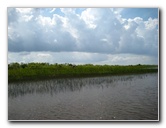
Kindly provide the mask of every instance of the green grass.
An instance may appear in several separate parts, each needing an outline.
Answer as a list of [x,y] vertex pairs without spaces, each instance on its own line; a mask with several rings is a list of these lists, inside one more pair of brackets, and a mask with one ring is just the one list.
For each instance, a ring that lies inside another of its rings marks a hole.
[[38,63],[32,63],[24,64],[12,63],[8,65],[8,81],[11,82],[15,81],[32,80],[36,80],[52,78],[74,77],[98,76],[109,75],[115,75],[130,74],[145,73],[158,72],[158,70],[157,65],[136,65],[122,66],[116,65],[112,66],[108,65],[94,65],[90,64],[82,65],[62,64],[58,64]]

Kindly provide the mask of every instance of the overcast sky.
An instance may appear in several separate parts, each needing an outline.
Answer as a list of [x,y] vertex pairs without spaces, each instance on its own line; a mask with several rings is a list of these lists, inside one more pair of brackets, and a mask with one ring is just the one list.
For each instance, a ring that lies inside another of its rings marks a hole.
[[64,63],[85,64],[85,63],[100,64],[120,65],[141,64],[158,64],[158,28],[159,24],[158,17],[158,8],[8,8],[8,63],[15,62],[22,62],[26,63],[33,62]]

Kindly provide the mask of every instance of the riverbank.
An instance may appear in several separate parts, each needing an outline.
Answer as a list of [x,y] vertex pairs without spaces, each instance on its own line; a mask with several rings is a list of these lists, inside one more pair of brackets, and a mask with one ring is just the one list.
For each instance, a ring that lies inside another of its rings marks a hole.
[[131,74],[150,73],[154,72],[158,72],[158,68],[157,65],[139,65],[141,64],[135,65],[122,66],[116,65],[94,65],[90,64],[82,65],[62,64],[57,64],[39,63],[35,63],[23,64],[13,63],[8,65],[8,82],[32,80],[37,80],[53,78],[57,78],[74,77],[100,76],[109,75],[116,75]]

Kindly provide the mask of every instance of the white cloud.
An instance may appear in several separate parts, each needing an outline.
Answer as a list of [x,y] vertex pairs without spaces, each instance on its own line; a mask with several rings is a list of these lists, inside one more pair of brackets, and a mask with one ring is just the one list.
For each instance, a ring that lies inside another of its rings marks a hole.
[[105,64],[118,65],[129,65],[144,64],[158,64],[158,59],[156,57],[152,56],[141,55],[125,54],[118,54],[110,55],[111,54],[107,55],[108,57],[108,59],[102,62],[101,63],[101,64]]
[[51,55],[47,53],[38,53],[37,56],[40,57],[50,57]]
[[119,65],[129,65],[134,64],[132,65],[139,64],[156,64],[158,63],[158,59],[152,56],[141,55],[125,54],[113,54],[115,55],[107,54],[92,53],[78,52],[23,52],[17,53],[9,52],[8,55],[8,63],[17,62],[21,63],[22,62],[26,63],[33,62],[39,62],[58,63],[66,63],[81,64],[85,64],[89,63],[94,64],[98,64]]
[[151,29],[149,30],[155,29],[158,24],[158,20],[156,19],[149,18],[148,21],[145,21],[145,25],[146,29]]
[[92,63],[98,63],[107,59],[107,55],[95,53],[76,52],[29,52],[27,53],[23,52],[17,53],[9,52],[8,55],[8,63],[17,62],[23,62],[27,63],[32,62],[41,62],[58,63],[73,63],[77,64]]
[[94,16],[92,12],[94,12],[92,10],[94,9],[89,8],[87,9],[86,10],[82,12],[81,16],[81,20],[82,18],[86,24],[87,24],[89,28],[95,29],[97,25],[94,23],[96,19],[95,16],[95,14]]
[[24,15],[23,17],[26,22],[30,21],[33,17],[33,15]]
[[108,42],[108,40],[104,38],[102,39],[101,40],[101,41],[106,42]]
[[35,20],[40,24],[43,26],[50,25],[54,24],[52,23],[52,19],[49,17],[45,17],[41,15],[39,15]]
[[154,18],[155,19],[149,18],[147,21],[140,17],[136,17],[132,19],[122,18],[121,15],[123,8],[118,9],[100,8],[92,8],[82,9],[82,12],[76,13],[76,8],[64,8],[59,10],[65,15],[61,15],[55,12],[55,8],[49,9],[47,13],[46,10],[42,9],[20,8],[14,9],[9,7],[8,12],[8,48],[10,52],[25,52],[23,51],[32,52],[40,52],[44,51],[57,52],[73,52],[80,53],[88,58],[89,57],[82,53],[88,53],[88,55],[91,53],[106,54],[129,54],[149,56],[158,56],[158,19]]
[[51,13],[53,13],[56,9],[57,8],[53,8],[50,12]]
[[20,13],[27,14],[32,13],[33,8],[16,8],[16,11]]
[[123,8],[113,8],[112,10],[115,14],[119,14],[125,9]]

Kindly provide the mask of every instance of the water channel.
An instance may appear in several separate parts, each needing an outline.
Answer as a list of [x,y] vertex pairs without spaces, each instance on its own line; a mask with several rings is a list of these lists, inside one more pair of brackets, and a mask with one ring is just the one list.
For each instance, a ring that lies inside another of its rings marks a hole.
[[69,78],[46,80],[41,81],[25,82],[9,83],[8,88],[8,119],[11,120],[75,120],[158,120],[158,73],[152,73],[150,74],[124,75],[118,76],[88,77],[90,78]]

